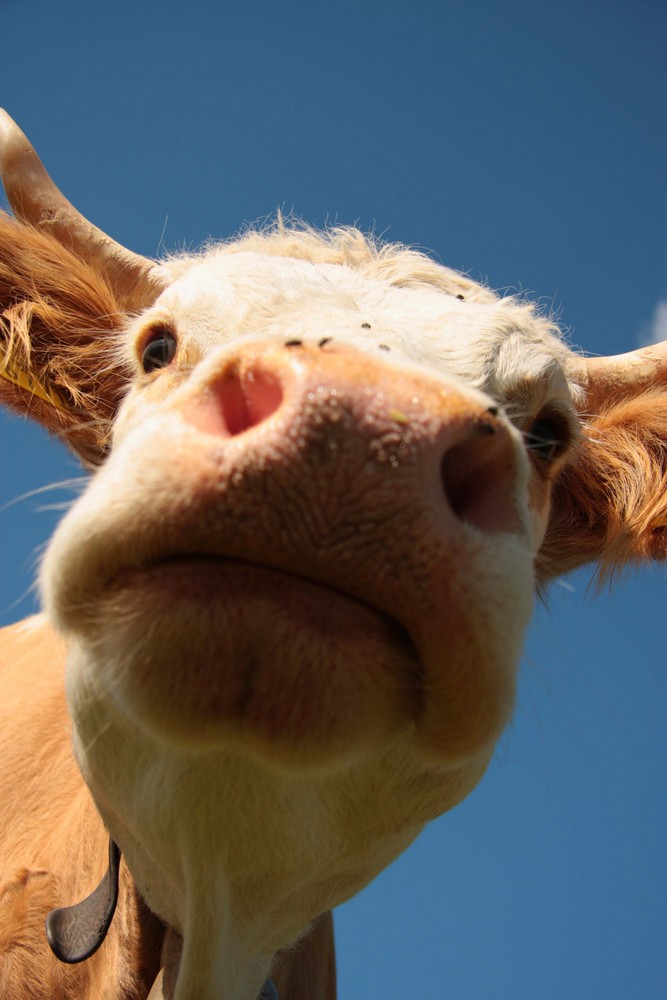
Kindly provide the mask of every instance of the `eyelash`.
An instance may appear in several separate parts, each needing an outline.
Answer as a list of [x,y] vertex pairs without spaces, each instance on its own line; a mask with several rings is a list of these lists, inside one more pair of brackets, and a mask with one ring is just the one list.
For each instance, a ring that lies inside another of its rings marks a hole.
[[546,465],[550,464],[562,455],[570,445],[572,438],[572,433],[566,419],[562,414],[554,412],[544,412],[537,417],[523,434],[526,448],[537,461]]

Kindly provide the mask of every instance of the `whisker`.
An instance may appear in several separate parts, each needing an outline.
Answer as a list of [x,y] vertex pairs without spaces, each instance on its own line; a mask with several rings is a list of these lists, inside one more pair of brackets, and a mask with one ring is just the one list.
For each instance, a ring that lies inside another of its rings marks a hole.
[[60,512],[67,511],[72,507],[75,502],[75,499],[67,501],[63,501],[58,503],[46,504],[41,504],[35,508],[35,511],[39,513]]
[[0,506],[0,513],[2,513],[18,503],[52,490],[65,489],[75,489],[82,490],[89,481],[89,477],[85,476],[81,476],[70,479],[63,480],[32,489],[8,501],[4,504]]

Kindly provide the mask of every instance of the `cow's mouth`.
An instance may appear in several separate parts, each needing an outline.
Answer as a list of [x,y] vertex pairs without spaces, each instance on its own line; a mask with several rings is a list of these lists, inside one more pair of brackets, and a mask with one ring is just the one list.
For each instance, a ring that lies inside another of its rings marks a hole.
[[109,647],[102,670],[110,663],[109,689],[123,707],[169,740],[190,746],[214,746],[224,742],[245,746],[277,762],[312,766],[356,755],[365,746],[415,722],[421,702],[421,665],[411,635],[399,621],[360,599],[321,582],[257,564],[195,553],[161,556],[146,567],[125,569],[117,573],[97,608],[97,646],[101,651],[100,631],[109,635]]

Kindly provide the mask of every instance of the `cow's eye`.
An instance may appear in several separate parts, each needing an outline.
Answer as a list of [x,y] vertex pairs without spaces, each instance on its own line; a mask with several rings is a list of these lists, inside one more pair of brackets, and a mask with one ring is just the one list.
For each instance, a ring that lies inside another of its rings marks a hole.
[[174,333],[168,327],[159,327],[154,330],[144,345],[141,360],[142,367],[145,373],[149,373],[169,365],[175,356],[177,343]]
[[557,414],[541,416],[532,423],[525,435],[525,446],[538,459],[542,462],[548,463],[560,456],[568,446],[571,437],[571,433],[566,421],[563,417]]

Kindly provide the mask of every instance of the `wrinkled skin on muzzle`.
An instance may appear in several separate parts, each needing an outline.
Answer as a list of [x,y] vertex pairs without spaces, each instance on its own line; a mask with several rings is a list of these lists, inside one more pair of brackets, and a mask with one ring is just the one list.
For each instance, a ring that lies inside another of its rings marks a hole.
[[516,662],[533,590],[531,541],[528,531],[526,462],[515,432],[483,395],[416,370],[408,373],[346,346],[267,344],[214,353],[191,378],[134,421],[128,412],[110,460],[55,538],[45,571],[48,600],[66,629],[72,626],[96,662],[94,686],[113,695],[114,703],[166,742],[203,749],[234,748],[260,757],[269,767],[336,769],[399,737],[412,743],[429,763],[456,764],[489,751],[506,721],[512,700]]

